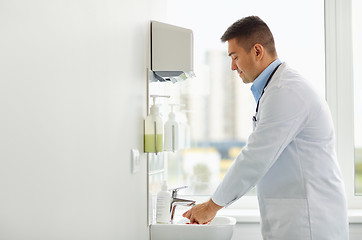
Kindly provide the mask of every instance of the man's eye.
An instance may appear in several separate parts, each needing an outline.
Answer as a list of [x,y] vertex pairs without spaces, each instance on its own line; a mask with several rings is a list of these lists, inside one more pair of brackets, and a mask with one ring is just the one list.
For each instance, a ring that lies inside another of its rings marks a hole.
[[232,60],[237,60],[238,58],[239,57],[234,57],[235,58]]

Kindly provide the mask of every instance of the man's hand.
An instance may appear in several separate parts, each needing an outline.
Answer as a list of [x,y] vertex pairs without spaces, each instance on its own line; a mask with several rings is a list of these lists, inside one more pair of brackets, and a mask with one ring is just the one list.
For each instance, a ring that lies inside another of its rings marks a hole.
[[184,213],[182,216],[187,218],[190,219],[190,223],[193,224],[206,224],[212,221],[213,219],[216,215],[217,211],[221,209],[223,207],[216,204],[210,199],[209,201],[204,203],[195,205],[194,207]]

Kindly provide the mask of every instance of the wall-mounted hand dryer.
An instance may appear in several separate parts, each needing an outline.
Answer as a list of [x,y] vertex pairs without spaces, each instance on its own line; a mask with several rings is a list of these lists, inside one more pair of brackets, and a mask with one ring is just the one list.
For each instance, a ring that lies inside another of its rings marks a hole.
[[160,81],[169,81],[176,82],[185,80],[186,78],[194,76],[193,55],[193,34],[192,30],[176,26],[155,21],[151,21],[151,69],[156,79]]

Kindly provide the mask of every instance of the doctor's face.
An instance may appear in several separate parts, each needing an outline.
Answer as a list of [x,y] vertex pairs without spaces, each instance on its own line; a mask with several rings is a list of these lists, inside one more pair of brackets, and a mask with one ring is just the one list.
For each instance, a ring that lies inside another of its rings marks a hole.
[[228,53],[232,60],[231,67],[232,70],[236,70],[242,79],[244,83],[250,83],[254,81],[257,77],[259,74],[257,68],[256,62],[255,61],[253,49],[248,53],[243,47],[238,44],[237,40],[238,39],[235,38],[228,40]]

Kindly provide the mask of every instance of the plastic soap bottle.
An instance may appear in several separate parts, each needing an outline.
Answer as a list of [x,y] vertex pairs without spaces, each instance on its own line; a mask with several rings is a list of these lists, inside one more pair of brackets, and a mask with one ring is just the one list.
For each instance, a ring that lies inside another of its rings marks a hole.
[[162,152],[163,150],[163,138],[164,128],[162,119],[160,115],[159,108],[159,106],[155,104],[156,98],[159,97],[168,97],[170,96],[150,95],[153,99],[153,104],[150,109],[150,113],[145,120],[145,152],[154,153]]
[[174,112],[173,113],[173,108],[176,104],[171,104],[171,111],[169,114],[169,118],[167,122],[165,123],[164,136],[164,150],[167,151],[172,151],[174,152],[180,149],[179,146],[179,124],[176,120],[176,116]]
[[180,137],[179,148],[181,149],[185,149],[190,148],[190,137],[191,139],[190,128],[186,115],[184,112],[180,112],[179,116],[180,128]]
[[170,221],[170,208],[171,194],[168,190],[167,192],[167,185],[166,181],[163,181],[162,187],[160,192],[157,195],[157,200],[156,215],[156,219],[157,223],[166,224],[168,224]]

